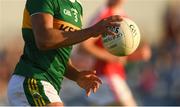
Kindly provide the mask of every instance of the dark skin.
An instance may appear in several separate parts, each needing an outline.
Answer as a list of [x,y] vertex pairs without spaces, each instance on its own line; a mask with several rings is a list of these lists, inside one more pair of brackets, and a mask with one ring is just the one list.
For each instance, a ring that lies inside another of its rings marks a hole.
[[68,79],[75,81],[76,81],[77,84],[82,88],[86,90],[86,95],[89,96],[91,92],[91,88],[94,93],[95,93],[99,87],[100,84],[102,84],[101,80],[96,76],[96,71],[84,71],[80,72],[77,70],[75,68],[71,63],[71,61],[70,62],[69,60],[68,69],[65,75]]
[[92,37],[95,37],[101,34],[105,33],[113,35],[115,35],[114,33],[107,29],[107,26],[120,26],[116,23],[113,22],[121,21],[122,20],[120,16],[114,16],[101,20],[100,22],[89,28],[77,31],[71,32],[64,32],[53,28],[53,16],[49,14],[43,13],[39,14],[38,14],[31,16],[31,20],[34,34],[35,34],[35,38],[37,47],[41,50],[45,50],[56,49],[62,47],[69,46],[83,41],[88,39]]
[[[72,45],[83,41],[88,39],[92,37],[96,37],[101,34],[106,33],[111,35],[115,35],[116,34],[112,32],[107,29],[107,26],[120,26],[117,24],[113,22],[117,22],[122,20],[123,19],[119,16],[113,16],[102,20],[93,26],[89,28],[83,29],[78,31],[70,32],[64,32],[53,28],[53,16],[49,14],[45,13],[40,13],[32,16],[31,17],[32,28],[35,36],[35,40],[37,48],[42,51],[46,51],[48,50],[55,49],[63,47]],[[79,72],[79,71],[75,69],[71,63],[70,60],[68,64],[68,69],[65,75],[68,79],[75,81],[80,87],[86,90],[87,97],[88,96],[89,96],[91,92],[92,89],[94,93],[98,89],[100,84],[102,84],[101,80],[96,76],[96,72],[94,71]],[[63,106],[63,103],[61,102],[53,102],[47,105],[48,106]]]

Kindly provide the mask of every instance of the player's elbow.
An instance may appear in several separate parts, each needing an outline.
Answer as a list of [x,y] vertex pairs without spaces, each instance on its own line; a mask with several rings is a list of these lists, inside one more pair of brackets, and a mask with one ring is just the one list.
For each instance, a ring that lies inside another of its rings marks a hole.
[[65,47],[65,45],[61,44],[55,45],[47,43],[37,43],[36,45],[39,50],[42,51],[46,51],[54,49],[61,48]]
[[46,51],[51,49],[51,46],[49,45],[50,44],[44,41],[36,41],[36,46],[39,50],[44,51]]
[[[47,33],[42,33],[38,35],[36,34],[35,38],[36,46],[39,50],[44,51],[50,50],[52,46],[52,42],[51,38],[48,38],[51,36],[47,35]],[[44,37],[41,36],[42,34],[43,36]]]
[[45,51],[49,49],[47,45],[40,43],[36,43],[37,48],[42,51]]
[[59,43],[53,42],[49,40],[50,41],[37,41],[36,43],[36,47],[40,50],[42,51],[46,51],[59,48],[63,47],[65,46],[61,43],[57,44]]
[[44,31],[46,32],[39,33],[38,32],[35,36],[36,45],[39,50],[45,51],[59,48],[66,46],[63,44],[66,43],[65,38],[60,38],[58,34],[58,36],[54,35],[53,36],[51,32]]

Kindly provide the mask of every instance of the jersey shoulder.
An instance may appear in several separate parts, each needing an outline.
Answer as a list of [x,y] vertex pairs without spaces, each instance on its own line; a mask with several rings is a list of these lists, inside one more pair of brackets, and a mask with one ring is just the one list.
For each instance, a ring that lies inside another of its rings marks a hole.
[[27,0],[26,3],[26,8],[27,10],[30,14],[31,15],[39,13],[49,13],[53,15],[54,15],[54,10],[56,6],[54,5],[56,5],[55,1],[57,0]]
[[79,5],[80,5],[81,11],[81,15],[83,15],[83,10],[82,3],[78,0],[76,0]]

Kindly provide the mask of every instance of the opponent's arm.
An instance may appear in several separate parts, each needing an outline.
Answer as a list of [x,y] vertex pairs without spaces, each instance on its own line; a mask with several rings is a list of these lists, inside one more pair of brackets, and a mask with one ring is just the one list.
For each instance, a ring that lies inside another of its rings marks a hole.
[[95,42],[98,41],[96,40],[100,38],[97,37],[95,38],[91,38],[83,42],[82,45],[86,51],[95,57],[101,60],[111,62],[119,62],[124,63],[126,59],[126,57],[118,57],[113,55],[109,53],[106,49],[98,47]]
[[92,89],[94,93],[95,93],[97,89],[98,89],[100,84],[102,84],[101,80],[96,76],[96,72],[94,71],[83,71],[81,72],[76,69],[72,64],[70,60],[69,61],[66,73],[65,72],[65,77],[66,77],[71,80],[75,81],[80,87],[86,90],[86,95],[89,96],[91,92]]
[[96,40],[100,38],[98,37],[96,38],[91,38],[83,42],[82,45],[86,51],[97,58],[101,60],[107,61],[108,60],[112,60],[113,61],[117,60],[117,57],[114,56],[109,53],[103,48],[98,47],[95,42],[98,41]]
[[112,22],[122,21],[120,20],[122,20],[120,16],[113,16],[106,19],[100,21],[100,22],[89,28],[77,31],[71,32],[64,32],[57,29],[53,29],[53,16],[49,14],[44,13],[41,13],[31,16],[31,20],[36,43],[37,47],[41,50],[47,50],[54,49],[71,45],[81,42],[91,37],[95,37],[103,33],[114,34],[114,33],[108,30],[107,27],[108,26],[117,26],[117,24]]
[[140,60],[144,61],[148,61],[151,57],[152,53],[151,52],[150,46],[146,43],[141,43],[138,49],[133,53],[127,57],[128,61],[140,61]]

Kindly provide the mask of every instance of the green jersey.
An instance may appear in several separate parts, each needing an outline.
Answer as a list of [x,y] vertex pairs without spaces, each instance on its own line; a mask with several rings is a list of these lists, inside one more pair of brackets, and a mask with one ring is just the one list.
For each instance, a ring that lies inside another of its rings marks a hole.
[[38,49],[35,43],[34,33],[33,33],[32,29],[32,25],[30,20],[30,16],[40,13],[47,13],[52,15],[54,19],[53,20],[53,25],[54,29],[58,29],[64,31],[73,31],[80,30],[82,25],[82,8],[80,3],[76,0],[27,0],[24,12],[23,20],[22,31],[23,38],[25,42],[24,51],[19,62],[16,67],[14,74],[21,75],[27,77],[32,77],[36,79],[43,80],[50,82],[59,93],[61,83],[63,79],[63,76],[65,73],[67,65],[70,55],[72,48],[72,46],[69,46],[57,49],[46,51],[42,51]]

